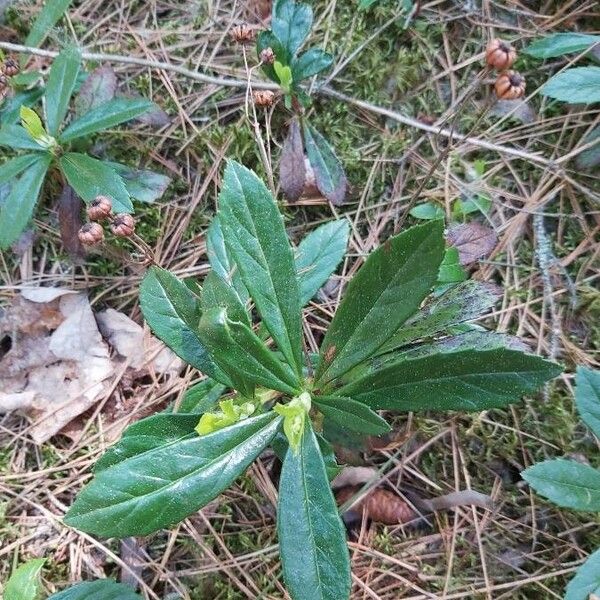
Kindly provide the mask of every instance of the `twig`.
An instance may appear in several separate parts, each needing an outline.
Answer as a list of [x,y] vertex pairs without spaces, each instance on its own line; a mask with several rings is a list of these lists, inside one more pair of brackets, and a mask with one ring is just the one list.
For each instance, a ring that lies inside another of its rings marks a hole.
[[[483,139],[458,133],[448,129],[429,125],[395,111],[361,100],[346,95],[327,86],[322,86],[315,89],[315,93],[325,97],[333,98],[383,116],[408,126],[454,140],[464,142],[480,148],[526,160],[546,168],[558,169],[561,159],[552,160],[543,156],[508,146],[493,143]],[[94,53],[82,51],[81,55],[83,59],[101,62],[114,62],[176,72],[188,78],[208,84],[227,87],[246,88],[248,84],[248,80],[212,76],[168,63],[114,54]],[[0,42],[0,48],[12,52],[29,54],[52,58],[57,56],[58,52],[39,49],[6,42]],[[279,86],[274,83],[259,81],[251,81],[253,89],[278,90]]]

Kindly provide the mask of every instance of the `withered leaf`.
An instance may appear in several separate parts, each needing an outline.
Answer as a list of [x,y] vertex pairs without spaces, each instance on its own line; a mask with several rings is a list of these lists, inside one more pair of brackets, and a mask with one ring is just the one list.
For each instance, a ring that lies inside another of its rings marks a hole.
[[74,263],[80,263],[85,254],[84,248],[79,240],[78,235],[79,230],[83,223],[81,216],[82,206],[82,201],[79,197],[69,185],[65,185],[59,198],[58,214],[61,238],[65,249]]
[[82,85],[79,93],[75,100],[75,110],[77,116],[81,116],[93,109],[113,99],[115,95],[117,87],[117,79],[113,69],[110,65],[103,65],[93,70]]
[[303,142],[300,128],[298,120],[294,118],[290,123],[288,133],[283,145],[280,163],[280,183],[282,191],[288,200],[293,201],[297,201],[303,191],[306,178],[306,173]]
[[458,249],[460,265],[468,265],[488,256],[493,252],[497,242],[497,236],[493,229],[487,226],[475,222],[471,222],[452,226],[448,229],[447,239],[450,245]]

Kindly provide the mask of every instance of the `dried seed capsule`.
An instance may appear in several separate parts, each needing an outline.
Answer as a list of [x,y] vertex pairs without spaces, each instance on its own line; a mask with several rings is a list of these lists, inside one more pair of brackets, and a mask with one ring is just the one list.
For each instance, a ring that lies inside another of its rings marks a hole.
[[514,48],[509,44],[500,39],[493,39],[488,45],[486,51],[486,61],[487,65],[496,69],[502,71],[511,67],[517,58],[517,54]]
[[105,196],[97,196],[91,203],[87,210],[87,216],[92,221],[100,221],[107,218],[111,214],[112,208],[112,202],[110,198]]
[[258,91],[254,91],[253,96],[255,105],[261,107],[269,107],[273,104],[275,97],[275,93],[270,90],[262,90]]
[[7,77],[12,77],[18,74],[20,70],[18,63],[14,59],[9,57],[4,62],[2,70]]
[[272,48],[268,47],[263,49],[260,53],[259,57],[261,62],[265,64],[272,65],[276,61],[276,56]]
[[230,34],[231,38],[236,42],[241,44],[252,42],[254,38],[254,30],[245,24],[235,26],[231,29]]
[[99,223],[93,222],[88,222],[83,225],[78,232],[78,236],[79,240],[82,244],[91,246],[100,243],[104,238],[104,231],[102,227]]
[[526,84],[524,77],[517,72],[513,71],[507,71],[499,75],[494,85],[496,95],[499,99],[506,100],[511,100],[520,98],[525,94]]
[[111,230],[114,235],[121,237],[127,237],[131,236],[134,232],[135,228],[135,221],[133,217],[129,214],[125,213],[121,213],[116,215],[111,225]]

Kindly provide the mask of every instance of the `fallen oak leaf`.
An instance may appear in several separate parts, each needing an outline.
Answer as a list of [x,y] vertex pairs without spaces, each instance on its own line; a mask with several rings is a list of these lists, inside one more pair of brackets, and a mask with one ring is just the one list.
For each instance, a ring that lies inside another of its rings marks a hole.
[[494,249],[498,239],[496,233],[491,228],[476,222],[471,222],[453,226],[449,228],[447,235],[447,239],[450,245],[456,248],[459,254],[459,260],[461,265],[469,265],[477,261],[490,255]]

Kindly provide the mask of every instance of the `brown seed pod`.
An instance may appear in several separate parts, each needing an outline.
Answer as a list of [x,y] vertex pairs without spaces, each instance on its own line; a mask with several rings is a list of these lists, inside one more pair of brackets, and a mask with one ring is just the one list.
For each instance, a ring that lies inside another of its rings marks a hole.
[[134,233],[135,227],[135,221],[133,217],[129,214],[125,213],[121,213],[116,215],[111,225],[111,230],[113,234],[119,237],[130,237]]
[[512,100],[520,98],[525,94],[526,84],[525,78],[515,71],[507,71],[499,75],[494,85],[496,96],[502,100]]
[[269,107],[273,104],[275,97],[275,93],[270,90],[259,90],[253,92],[253,96],[255,105],[261,107]]
[[105,196],[97,196],[91,203],[87,210],[87,216],[92,221],[100,221],[105,219],[110,216],[112,209],[112,202],[110,198]]
[[517,58],[517,54],[514,48],[509,44],[500,39],[493,39],[488,45],[486,51],[486,61],[487,65],[500,71],[502,71],[511,67]]
[[79,240],[82,244],[90,246],[100,243],[104,238],[104,231],[101,225],[95,222],[87,222],[79,229],[78,236]]
[[244,44],[254,41],[255,31],[245,24],[241,24],[233,27],[230,32],[230,36],[235,42]]
[[276,56],[272,48],[268,47],[263,49],[260,53],[259,57],[261,62],[265,64],[272,65],[276,61]]
[[2,70],[5,75],[9,77],[12,77],[18,74],[20,70],[18,63],[14,59],[9,57],[4,62]]
[[[390,525],[406,523],[413,520],[416,516],[414,511],[407,503],[394,493],[388,490],[380,488],[376,488],[368,493],[366,497],[354,504],[351,510],[359,513],[364,511],[367,517],[373,521]],[[351,486],[340,489],[335,495],[338,505],[342,505],[347,501],[359,490],[361,486]]]

